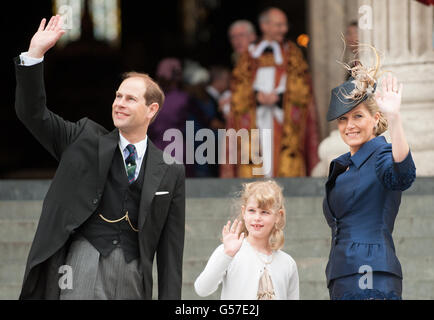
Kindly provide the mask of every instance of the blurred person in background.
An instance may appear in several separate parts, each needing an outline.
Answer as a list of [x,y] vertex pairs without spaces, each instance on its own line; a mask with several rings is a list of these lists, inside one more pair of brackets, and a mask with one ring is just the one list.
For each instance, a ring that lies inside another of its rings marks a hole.
[[[205,121],[199,118],[197,113],[190,115],[189,119],[195,121],[195,134],[201,129],[207,128],[213,130],[215,146],[214,151],[214,163],[209,163],[201,164],[195,163],[194,168],[194,177],[219,177],[218,157],[218,142],[217,129],[225,129],[225,119],[220,107],[222,95],[229,88],[231,72],[228,68],[221,66],[211,66],[209,70],[209,80],[208,84],[203,83],[195,86],[192,95],[197,108],[201,110],[201,113],[205,115]],[[195,147],[202,145],[202,141],[195,141]],[[206,151],[204,155],[208,155]]]
[[[230,26],[228,30],[228,36],[233,50],[231,58],[233,65],[236,65],[239,58],[243,53],[248,51],[249,45],[255,42],[257,38],[256,31],[254,25],[250,21],[246,20],[235,20]],[[219,108],[224,116],[227,117],[230,110],[231,92],[228,87],[228,90],[224,91],[221,95],[219,101]]]
[[[354,67],[358,62],[359,54],[358,50],[359,50],[358,27],[358,22],[356,21],[352,21],[347,27],[345,35],[346,49],[345,55],[346,55],[345,59],[347,63],[348,63],[350,67]],[[351,74],[347,72],[346,80],[348,80],[351,76]]]
[[228,35],[233,51],[231,58],[233,64],[236,65],[237,62],[240,55],[247,51],[250,44],[256,41],[257,37],[254,25],[250,21],[246,20],[235,20],[230,26],[228,30]]
[[[188,93],[182,89],[182,71],[181,62],[175,58],[166,58],[161,60],[157,67],[156,78],[164,93],[166,98],[162,109],[160,113],[163,117],[158,117],[150,126],[148,132],[149,136],[158,148],[163,151],[167,145],[171,144],[172,142],[163,140],[164,132],[169,129],[177,129],[182,132],[185,140],[185,127],[187,118],[187,114],[191,108],[192,102]],[[184,150],[184,141],[175,140],[173,143],[179,143],[175,150]],[[183,162],[183,157],[178,154],[172,154],[178,162]]]
[[[233,78],[231,86],[231,109],[227,119],[227,128],[233,128],[237,131],[242,128],[250,129],[271,129],[271,143],[260,137],[260,149],[263,159],[262,167],[269,168],[268,172],[263,172],[263,176],[284,177],[306,176],[318,161],[317,149],[318,145],[318,137],[316,115],[308,66],[299,47],[294,42],[284,40],[289,27],[286,15],[283,11],[277,8],[270,8],[263,11],[259,17],[259,22],[262,33],[262,39],[257,43],[249,46],[249,50],[241,55],[232,74]],[[239,177],[246,178],[253,177],[252,171],[254,167],[251,155],[247,154],[250,160],[249,164],[241,164],[239,159],[236,165],[228,164],[221,165],[220,177]],[[240,152],[250,152],[250,148],[238,147],[237,155],[240,159]]]
[[[186,130],[187,121],[194,121],[206,128],[210,126],[211,119],[210,115],[201,108],[194,96],[194,90],[183,82],[183,71],[180,60],[173,58],[164,58],[158,65],[156,74],[157,80],[166,96],[163,108],[160,112],[164,115],[156,119],[149,127],[149,135],[153,140],[158,148],[164,151],[169,144],[171,155],[180,163],[185,163],[186,177],[196,177],[195,172],[196,164],[187,163],[186,158],[186,141],[187,137]],[[171,129],[178,129],[182,134],[182,139],[171,138],[169,141],[163,141],[164,133]],[[203,73],[197,74],[195,71],[191,74],[197,81],[204,77]],[[182,154],[175,151],[182,150]]]

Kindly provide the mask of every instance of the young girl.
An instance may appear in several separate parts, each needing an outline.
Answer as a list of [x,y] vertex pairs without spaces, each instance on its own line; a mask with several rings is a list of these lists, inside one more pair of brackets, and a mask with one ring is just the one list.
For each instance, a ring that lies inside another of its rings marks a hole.
[[260,181],[244,184],[241,199],[241,212],[237,219],[231,224],[230,220],[222,229],[222,243],[212,254],[204,270],[196,280],[194,286],[197,294],[204,297],[209,295],[216,291],[220,283],[222,283],[221,299],[232,299],[261,300],[284,299],[299,300],[299,281],[297,267],[295,262],[290,255],[280,250],[284,243],[285,210],[283,200],[282,189],[273,181]]

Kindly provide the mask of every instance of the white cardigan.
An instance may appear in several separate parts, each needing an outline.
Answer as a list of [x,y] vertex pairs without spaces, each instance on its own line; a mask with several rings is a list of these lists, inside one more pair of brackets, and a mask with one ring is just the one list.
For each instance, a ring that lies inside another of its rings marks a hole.
[[203,271],[196,280],[194,284],[195,290],[198,295],[204,297],[209,295],[216,291],[222,281],[221,300],[257,300],[257,294],[259,281],[264,269],[267,268],[273,283],[275,294],[275,299],[286,300],[299,300],[299,281],[297,267],[296,263],[290,255],[280,250],[273,251],[273,259],[270,264],[266,264],[257,257],[258,253],[263,261],[270,261],[271,257],[257,252],[252,247],[246,239],[244,239],[241,248],[233,258],[224,253],[224,248],[223,244],[216,248]]

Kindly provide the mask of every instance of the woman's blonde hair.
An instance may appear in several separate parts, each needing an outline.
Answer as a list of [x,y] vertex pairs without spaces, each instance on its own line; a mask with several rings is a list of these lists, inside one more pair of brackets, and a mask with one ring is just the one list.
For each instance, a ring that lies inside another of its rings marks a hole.
[[362,102],[367,108],[370,114],[374,116],[378,111],[379,115],[379,120],[374,129],[374,134],[378,136],[385,132],[388,128],[388,124],[387,120],[381,111],[380,111],[374,95],[378,80],[384,72],[380,68],[380,55],[377,49],[371,45],[367,44],[360,44],[359,42],[358,47],[366,47],[372,50],[375,57],[375,64],[371,67],[363,65],[359,59],[355,59],[350,62],[350,64],[340,62],[349,73],[354,80],[353,81],[355,87],[353,91],[347,94],[342,94],[346,99],[357,100],[362,100],[367,95],[368,95],[367,99]]
[[[282,190],[283,190],[275,181],[271,180],[259,181],[243,184],[243,188],[240,197],[240,206],[245,206],[250,198],[253,197],[257,202],[258,207],[265,210],[271,210],[275,214],[279,215],[279,219],[273,227],[269,240],[269,245],[272,250],[277,250],[282,248],[284,244],[284,234],[283,230],[286,223],[286,215]],[[248,233],[243,216],[243,211],[241,211],[237,217],[238,221],[241,221],[243,226],[241,232],[243,232],[247,238]],[[282,214],[278,214],[281,209]]]
[[373,116],[378,112],[379,114],[379,118],[378,122],[374,128],[374,132],[375,136],[378,136],[385,132],[388,128],[388,123],[386,118],[380,110],[379,112],[379,108],[374,97],[370,95],[363,103],[366,107],[370,114]]

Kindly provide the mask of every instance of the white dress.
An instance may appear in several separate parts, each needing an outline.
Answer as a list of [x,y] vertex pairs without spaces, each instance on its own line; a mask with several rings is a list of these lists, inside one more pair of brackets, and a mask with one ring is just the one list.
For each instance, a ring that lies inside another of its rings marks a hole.
[[[231,257],[224,253],[224,248],[223,244],[216,248],[203,271],[196,280],[194,284],[195,290],[198,295],[204,297],[209,295],[216,291],[220,283],[222,283],[221,300],[256,300],[260,278],[266,268],[271,278],[274,287],[276,300],[299,300],[299,281],[297,267],[296,263],[290,255],[280,250],[275,251],[269,256],[259,253],[244,238],[241,248],[235,256]],[[270,261],[272,256],[272,262],[267,265],[263,261]]]

